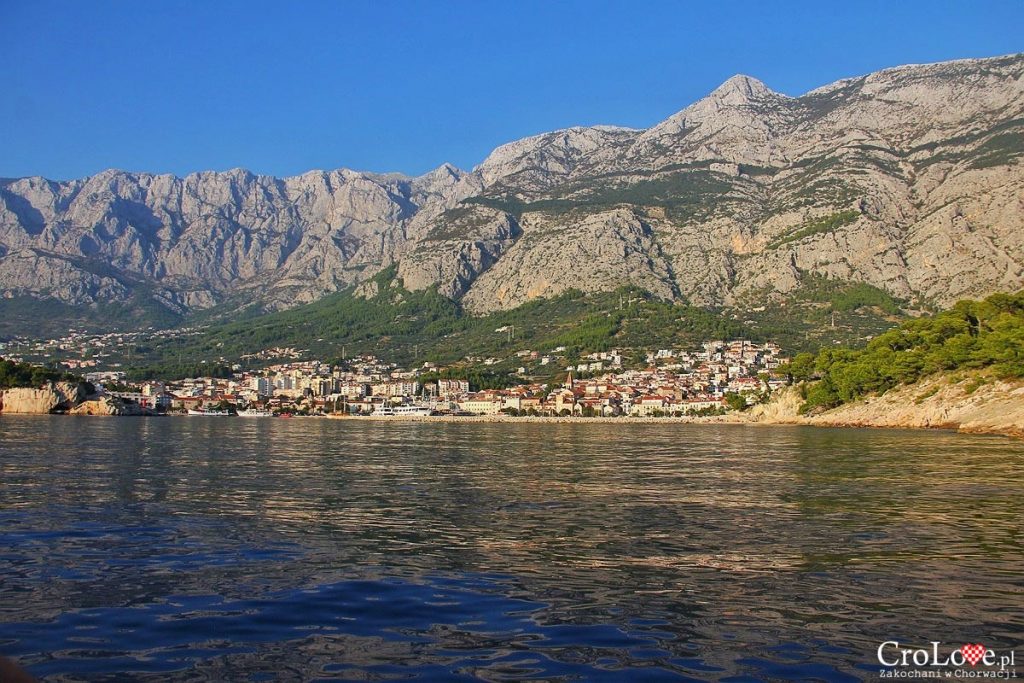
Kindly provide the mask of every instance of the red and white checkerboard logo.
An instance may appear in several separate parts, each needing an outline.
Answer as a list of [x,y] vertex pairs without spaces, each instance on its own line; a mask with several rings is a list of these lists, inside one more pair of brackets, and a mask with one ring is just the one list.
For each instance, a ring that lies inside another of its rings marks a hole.
[[[1012,679],[1017,678],[1016,665],[1016,652],[1012,650],[995,651],[980,643],[967,643],[960,646],[952,645],[944,648],[942,641],[929,641],[929,647],[902,647],[899,641],[884,641],[877,650],[877,658],[879,663],[886,667],[899,668],[914,668],[948,667],[956,669],[956,676],[970,678],[991,677],[992,671],[971,671],[967,666],[976,669],[980,666],[995,671],[997,678]],[[882,677],[897,677],[892,670],[886,669],[882,671]]]
[[981,644],[965,644],[960,649],[966,661],[970,663],[972,667],[976,666],[977,662],[981,660],[985,655],[987,648]]

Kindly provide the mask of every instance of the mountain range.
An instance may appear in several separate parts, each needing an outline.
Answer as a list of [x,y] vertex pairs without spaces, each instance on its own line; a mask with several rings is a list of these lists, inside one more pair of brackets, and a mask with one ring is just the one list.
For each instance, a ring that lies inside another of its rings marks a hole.
[[575,127],[503,144],[470,172],[446,164],[420,177],[335,170],[277,179],[239,169],[178,176],[108,170],[87,178],[60,182],[37,177],[0,180],[0,306],[45,316],[72,309],[104,317],[111,306],[127,312],[126,323],[159,313],[164,321],[290,308],[348,288],[370,297],[380,288],[378,274],[388,268],[408,291],[434,288],[472,314],[506,309],[573,289],[601,292],[632,284],[662,299],[704,306],[754,307],[782,301],[810,278],[867,283],[909,303],[940,305],[1024,286],[1024,54],[899,67],[833,83],[795,98],[780,94],[749,76],[733,76],[712,93],[651,128]]

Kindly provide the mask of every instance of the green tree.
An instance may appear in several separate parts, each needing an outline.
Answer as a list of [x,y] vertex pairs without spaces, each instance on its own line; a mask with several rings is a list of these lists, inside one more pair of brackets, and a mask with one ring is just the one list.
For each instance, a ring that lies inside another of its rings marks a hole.
[[726,403],[730,409],[738,411],[743,411],[748,408],[746,396],[736,393],[727,393],[725,396]]
[[788,363],[780,366],[779,372],[788,376],[791,382],[802,382],[810,380],[815,375],[815,358],[814,354],[804,352],[798,354]]

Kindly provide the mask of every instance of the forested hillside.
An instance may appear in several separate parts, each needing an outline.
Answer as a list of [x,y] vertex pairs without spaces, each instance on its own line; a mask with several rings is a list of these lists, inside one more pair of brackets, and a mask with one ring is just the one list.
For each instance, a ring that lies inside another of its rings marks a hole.
[[825,348],[816,354],[800,353],[786,369],[796,381],[804,381],[805,412],[829,409],[873,393],[881,393],[898,385],[914,383],[926,376],[943,371],[986,369],[998,378],[1024,377],[1024,291],[1016,294],[995,294],[981,301],[962,300],[950,309],[932,316],[908,321],[872,340],[863,349]]

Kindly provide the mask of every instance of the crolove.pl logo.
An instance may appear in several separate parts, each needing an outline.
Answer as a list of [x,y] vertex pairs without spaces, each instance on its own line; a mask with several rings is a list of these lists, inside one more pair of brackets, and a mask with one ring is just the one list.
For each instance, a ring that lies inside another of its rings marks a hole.
[[980,643],[969,643],[958,646],[948,646],[938,641],[931,641],[928,648],[901,646],[898,641],[885,641],[878,647],[877,656],[879,663],[886,667],[880,671],[881,678],[922,678],[977,679],[1001,679],[1006,680],[1016,678],[1015,651],[997,652]]

